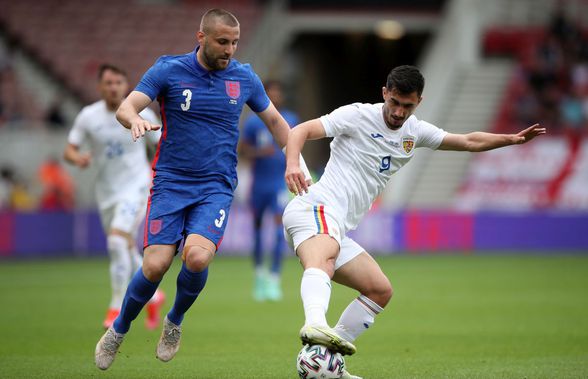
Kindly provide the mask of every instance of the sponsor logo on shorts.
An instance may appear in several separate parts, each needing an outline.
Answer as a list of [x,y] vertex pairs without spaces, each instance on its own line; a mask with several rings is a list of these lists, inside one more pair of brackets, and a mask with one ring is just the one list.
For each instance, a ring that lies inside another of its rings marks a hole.
[[221,235],[222,233],[221,231],[215,228],[211,225],[210,224],[207,228],[208,232],[215,235]]

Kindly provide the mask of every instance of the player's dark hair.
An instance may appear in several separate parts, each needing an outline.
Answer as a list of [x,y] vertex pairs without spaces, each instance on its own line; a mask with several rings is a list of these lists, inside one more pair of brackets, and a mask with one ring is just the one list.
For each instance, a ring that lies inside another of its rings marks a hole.
[[209,29],[214,20],[220,20],[223,24],[232,27],[236,27],[240,25],[236,17],[231,13],[223,9],[218,8],[214,8],[207,11],[202,17],[200,26],[200,30],[205,33],[209,33],[210,31]]
[[405,65],[404,65],[393,68],[387,77],[386,88],[389,90],[396,89],[401,95],[407,95],[416,92],[419,97],[421,96],[424,88],[425,81],[423,76],[416,66]]
[[115,73],[123,76],[127,79],[127,74],[124,70],[119,67],[109,63],[104,63],[100,65],[98,72],[98,80],[100,81],[106,71],[111,71]]

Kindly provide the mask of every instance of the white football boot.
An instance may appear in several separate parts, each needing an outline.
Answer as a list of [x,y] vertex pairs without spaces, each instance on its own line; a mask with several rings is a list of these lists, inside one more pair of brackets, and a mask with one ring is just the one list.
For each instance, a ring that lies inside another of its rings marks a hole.
[[102,370],[106,370],[110,367],[114,360],[125,335],[126,334],[117,333],[111,326],[98,342],[95,349],[95,363],[98,368]]
[[181,330],[181,326],[177,325],[171,322],[166,316],[163,322],[163,329],[157,346],[156,353],[156,357],[163,362],[167,362],[171,360],[175,355],[179,349],[180,344]]
[[304,325],[300,331],[300,337],[303,343],[303,344],[316,345],[323,345],[327,347],[332,351],[341,353],[343,355],[353,355],[356,351],[356,347],[350,342],[341,337],[332,329],[328,327],[310,326]]

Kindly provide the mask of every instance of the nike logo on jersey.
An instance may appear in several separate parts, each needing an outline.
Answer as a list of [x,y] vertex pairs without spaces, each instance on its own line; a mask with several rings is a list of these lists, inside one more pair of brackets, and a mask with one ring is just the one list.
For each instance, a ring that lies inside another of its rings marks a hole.
[[179,84],[180,87],[185,88],[197,88],[196,84],[194,83],[189,82],[185,82],[181,81]]
[[371,137],[375,139],[380,138],[384,138],[382,137],[384,136],[379,133],[371,133]]

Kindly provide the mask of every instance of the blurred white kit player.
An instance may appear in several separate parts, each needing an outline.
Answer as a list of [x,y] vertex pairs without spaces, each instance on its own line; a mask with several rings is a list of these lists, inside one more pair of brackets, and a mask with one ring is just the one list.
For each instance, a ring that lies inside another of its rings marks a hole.
[[[434,149],[461,151],[483,151],[514,144],[523,144],[546,131],[535,125],[516,134],[497,134],[478,132],[466,134],[451,134],[425,121],[419,120],[412,114],[419,103],[424,86],[424,79],[418,70],[411,66],[401,66],[392,70],[382,91],[384,103],[372,104],[357,103],[341,107],[329,114],[301,124],[293,129],[288,139],[286,181],[290,191],[301,195],[293,199],[284,210],[283,221],[286,238],[297,254],[304,268],[301,286],[301,293],[305,314],[305,323],[300,332],[303,343],[324,345],[343,354],[353,354],[356,350],[353,342],[374,323],[375,316],[381,312],[392,296],[391,284],[374,259],[358,244],[346,235],[348,231],[355,229],[395,172],[404,166],[414,156],[416,148],[423,147]],[[331,154],[323,175],[317,183],[309,187],[305,185],[297,160],[305,140],[334,137],[330,145]],[[331,291],[330,279],[357,290],[360,294],[344,311],[335,327],[331,329],[327,324],[326,317]]]
[[[119,314],[126,289],[132,276],[142,266],[142,258],[136,245],[136,238],[139,225],[145,217],[147,201],[151,182],[151,169],[147,156],[146,143],[155,146],[158,142],[161,133],[157,131],[146,135],[144,139],[133,142],[128,132],[115,118],[116,109],[127,93],[126,77],[123,72],[113,66],[106,65],[101,68],[99,78],[99,86],[103,99],[83,108],[76,118],[68,137],[68,145],[64,154],[66,160],[82,168],[86,167],[91,163],[99,167],[95,184],[95,193],[101,221],[104,231],[107,235],[107,246],[110,259],[110,272],[112,296],[103,327],[108,328]],[[151,301],[152,306],[147,308],[147,327],[152,329],[159,326],[159,308],[163,300],[163,293],[157,292]],[[146,108],[140,115],[154,124],[159,122],[154,112]],[[83,153],[79,150],[83,146],[87,146],[90,153]]]

